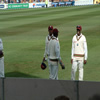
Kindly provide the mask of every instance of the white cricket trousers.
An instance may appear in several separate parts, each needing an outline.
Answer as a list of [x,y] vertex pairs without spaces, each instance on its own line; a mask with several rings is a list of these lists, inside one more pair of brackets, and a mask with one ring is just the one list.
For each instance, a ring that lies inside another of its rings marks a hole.
[[56,80],[58,80],[58,62],[56,61],[52,61],[48,60],[49,70],[49,75],[50,73],[49,78],[49,79]]
[[0,78],[3,77],[4,77],[4,57],[0,58]]
[[78,67],[79,69],[79,80],[82,81],[83,79],[83,60],[75,60],[74,62],[73,60],[72,69],[71,76],[71,80],[75,80],[75,75]]

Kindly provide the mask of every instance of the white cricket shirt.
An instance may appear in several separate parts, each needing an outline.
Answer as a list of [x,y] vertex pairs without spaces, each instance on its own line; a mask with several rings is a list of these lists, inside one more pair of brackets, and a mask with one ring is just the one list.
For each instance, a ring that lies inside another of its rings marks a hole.
[[81,33],[81,34],[79,37],[76,33],[76,36],[75,34],[72,40],[72,53],[71,58],[74,60],[87,60],[87,52],[88,54],[87,48],[87,44],[85,36]]
[[60,47],[58,38],[57,38],[53,36],[54,37],[50,40],[48,48],[49,59],[61,59],[60,54]]

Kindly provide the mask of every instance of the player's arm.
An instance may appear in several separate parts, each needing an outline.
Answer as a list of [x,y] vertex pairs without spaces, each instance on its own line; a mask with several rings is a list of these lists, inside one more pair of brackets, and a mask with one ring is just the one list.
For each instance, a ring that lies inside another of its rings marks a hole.
[[3,44],[1,38],[0,40],[0,58],[4,56],[3,51]]
[[71,55],[71,65],[73,63],[73,59],[74,51],[74,39],[72,39],[72,44]]
[[61,59],[60,54],[60,48],[59,41],[57,41],[55,46],[55,50],[57,58],[63,70],[64,68],[65,70],[65,67]]
[[0,49],[2,52],[3,48],[3,44],[1,38],[0,40]]
[[44,63],[47,53],[47,38],[46,36],[45,43],[45,50],[43,60]]
[[88,53],[87,46],[86,38],[84,38],[84,49],[85,53],[84,64],[88,63],[87,62],[87,61],[88,55],[87,57]]

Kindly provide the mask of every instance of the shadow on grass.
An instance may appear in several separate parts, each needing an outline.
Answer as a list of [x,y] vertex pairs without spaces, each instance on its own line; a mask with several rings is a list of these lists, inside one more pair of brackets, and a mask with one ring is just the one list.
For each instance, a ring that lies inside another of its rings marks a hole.
[[17,77],[30,78],[41,78],[39,77],[30,75],[25,73],[15,71],[13,72],[5,73],[5,77]]

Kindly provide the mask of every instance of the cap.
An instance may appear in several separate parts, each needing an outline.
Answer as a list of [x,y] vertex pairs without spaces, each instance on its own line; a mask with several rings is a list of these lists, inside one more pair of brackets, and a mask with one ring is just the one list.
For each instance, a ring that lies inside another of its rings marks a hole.
[[54,30],[53,28],[53,33],[58,33],[59,32],[57,28],[55,28]]
[[58,32],[59,32],[57,28],[53,29],[53,35],[56,37],[58,37]]
[[48,29],[49,30],[53,30],[53,26],[49,26]]
[[80,30],[81,32],[82,28],[79,24],[76,28],[78,29],[76,30]]

